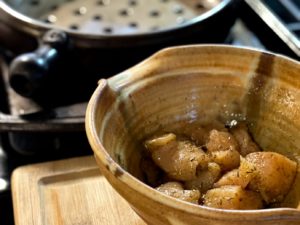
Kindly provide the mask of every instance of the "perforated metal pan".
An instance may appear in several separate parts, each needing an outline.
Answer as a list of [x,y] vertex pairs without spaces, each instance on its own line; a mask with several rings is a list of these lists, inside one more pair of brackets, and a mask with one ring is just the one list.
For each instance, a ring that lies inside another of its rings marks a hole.
[[[43,35],[40,48],[32,54],[19,57],[11,64],[11,83],[13,88],[22,95],[32,97],[45,82],[44,78],[49,74],[49,70],[58,60],[63,55],[67,55],[72,48],[72,54],[87,59],[77,61],[84,61],[83,67],[99,68],[99,60],[96,64],[95,58],[102,58],[95,49],[118,61],[121,70],[136,63],[156,51],[164,47],[182,44],[209,42],[223,42],[229,30],[235,19],[235,9],[239,1],[235,0],[51,0],[1,0],[0,5],[0,19],[10,30],[10,35],[14,31],[23,33],[26,37],[38,39]],[[29,62],[32,66],[24,65],[24,62]],[[101,69],[93,72],[101,73]],[[92,53],[86,51],[90,48]],[[19,40],[23,42],[26,38]],[[44,35],[47,31],[51,32]]]
[[[170,32],[195,25],[212,17],[231,5],[235,1],[227,0],[54,0],[50,1],[44,0],[2,0],[0,3],[0,9],[1,20],[17,29],[38,37],[49,29],[58,29],[62,30],[72,37],[77,45],[84,47],[89,46],[95,48],[94,41],[97,40],[96,46],[102,46],[107,47],[107,43],[113,46],[119,46],[131,44],[144,44],[136,41],[130,42],[116,42],[116,40],[127,40],[137,38],[142,38],[146,41],[154,41],[144,39],[152,35]],[[220,26],[227,20],[219,21]],[[215,29],[221,29],[215,23]],[[92,45],[87,41],[93,41]],[[88,42],[81,42],[84,40]],[[230,20],[228,15],[228,21]]]

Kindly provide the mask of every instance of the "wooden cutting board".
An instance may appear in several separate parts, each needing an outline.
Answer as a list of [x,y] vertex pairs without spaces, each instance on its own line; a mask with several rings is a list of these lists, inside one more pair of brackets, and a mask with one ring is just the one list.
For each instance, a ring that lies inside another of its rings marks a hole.
[[96,225],[146,225],[130,207],[127,202],[116,193],[101,174],[92,156],[83,157],[57,161],[31,165],[20,167],[15,170],[12,177],[12,192],[15,222],[16,225]]

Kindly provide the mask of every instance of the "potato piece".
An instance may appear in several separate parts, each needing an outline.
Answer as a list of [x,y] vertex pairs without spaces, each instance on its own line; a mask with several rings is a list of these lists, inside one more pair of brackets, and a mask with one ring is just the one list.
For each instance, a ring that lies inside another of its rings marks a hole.
[[241,188],[246,188],[249,183],[253,178],[255,175],[255,168],[252,164],[248,162],[243,158],[241,156],[241,163],[239,168],[237,169],[232,170],[223,175],[214,185],[214,187],[219,187],[227,185],[237,185],[243,187]]
[[207,170],[197,172],[197,178],[190,181],[186,181],[184,184],[184,186],[188,189],[196,189],[200,191],[202,193],[204,193],[211,188],[212,188],[215,181],[218,180],[221,174],[221,169],[219,165],[215,163],[212,162],[208,164],[208,166]]
[[297,163],[291,160],[284,156],[274,152],[256,152],[248,154],[245,158],[246,160],[255,166],[256,171],[256,176],[250,181],[249,188],[252,190],[259,192],[266,203],[272,203],[281,202],[290,190],[295,178],[297,167]]
[[204,145],[209,132],[200,126],[196,124],[187,124],[186,126],[182,127],[180,133],[185,136],[192,140],[193,141],[198,145]]
[[170,182],[163,184],[155,189],[169,196],[177,198],[184,201],[190,202],[195,204],[199,204],[198,203],[200,196],[200,192],[197,190],[184,190],[182,184],[178,182]]
[[257,176],[257,171],[255,165],[245,159],[246,158],[240,157],[240,164],[239,171],[239,175],[242,179],[242,183],[244,184],[240,186],[244,187],[248,186],[250,182],[253,178]]
[[204,145],[209,136],[209,132],[213,129],[216,129],[220,131],[227,131],[227,129],[225,128],[223,123],[222,123],[218,121],[214,120],[207,124],[200,124],[202,125],[195,123],[188,123],[183,125],[178,132],[178,133],[182,134],[187,137],[193,141],[198,145]]
[[243,123],[237,126],[232,128],[230,131],[237,142],[239,146],[239,151],[242,156],[245,156],[250,153],[260,151],[259,147],[253,142],[248,132],[247,126]]
[[228,171],[239,167],[240,163],[240,155],[238,151],[234,150],[227,150],[225,151],[216,151],[212,152],[209,154],[212,161],[220,165],[222,171]]
[[222,187],[209,190],[204,196],[204,205],[209,207],[225,209],[260,209],[263,207],[263,203],[261,198],[259,194],[255,192],[242,189],[240,186],[222,186]]
[[233,150],[238,151],[238,144],[234,137],[228,132],[218,131],[214,129],[210,131],[208,141],[206,145],[208,152],[222,151]]
[[161,147],[167,146],[168,144],[172,144],[175,140],[176,142],[176,135],[172,133],[168,133],[168,134],[163,135],[159,137],[148,140],[145,143],[146,148],[150,150],[151,151]]
[[221,132],[216,130],[212,130],[209,135],[209,139],[206,145],[209,154],[212,161],[220,165],[222,170],[226,171],[237,168],[239,166],[240,162],[240,155],[238,151],[238,145],[236,141],[232,135],[230,133],[226,132]]
[[198,167],[202,168],[206,168],[209,160],[209,158],[200,148],[188,141],[177,141],[175,134],[169,134],[150,140],[146,141],[145,146],[150,152],[153,160],[162,170],[166,172],[169,177],[178,180],[182,181],[191,180],[196,178],[196,171]]
[[245,184],[239,174],[239,169],[234,169],[224,174],[214,185],[215,188],[228,185],[237,185],[243,187],[241,188],[245,188]]

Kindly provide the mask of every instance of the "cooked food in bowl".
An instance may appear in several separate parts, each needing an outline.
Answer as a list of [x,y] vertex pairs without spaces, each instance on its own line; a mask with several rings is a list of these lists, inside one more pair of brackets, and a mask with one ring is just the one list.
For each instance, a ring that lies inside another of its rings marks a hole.
[[[141,162],[141,167],[150,185],[155,185],[160,184],[156,189],[163,193],[176,198],[193,203],[217,208],[228,209],[260,209],[268,207],[280,207],[280,204],[288,193],[294,182],[297,169],[297,163],[282,155],[275,152],[266,151],[262,151],[251,138],[245,124],[240,124],[227,130],[225,128],[221,131],[214,129],[207,131],[200,126],[194,131],[188,128],[187,130],[191,131],[190,135],[177,135],[170,133],[151,138],[145,141],[145,154],[144,158]],[[201,146],[195,143],[203,143]]]
[[[225,46],[202,45],[176,47],[163,50],[141,63],[111,78],[101,80],[89,103],[86,116],[87,134],[101,172],[115,189],[127,200],[132,207],[149,225],[190,225],[199,224],[222,225],[255,225],[259,224],[270,225],[299,225],[300,217],[300,171],[298,166],[300,159],[300,63],[282,56],[256,50]],[[155,146],[171,142],[175,139],[179,147],[173,156],[182,159],[178,164],[172,164],[171,157],[156,150]],[[265,209],[250,209],[246,210],[224,209],[219,205],[226,203],[220,193],[229,193],[229,199],[237,194],[243,199],[242,203],[232,200],[229,204],[248,209],[251,201],[252,208],[273,207]],[[190,159],[182,152],[181,147],[187,146],[193,158],[192,163],[182,164]],[[239,126],[243,121],[247,124],[250,136],[245,128]],[[217,140],[225,146],[223,150],[212,140]],[[153,171],[145,176],[144,170],[155,167]],[[240,179],[238,175],[240,170],[247,174]],[[145,153],[144,146],[146,140],[149,149]],[[165,138],[153,141],[149,140],[161,136]],[[232,142],[223,143],[229,136]],[[183,166],[181,172],[175,165]],[[277,179],[287,172],[284,179]],[[251,172],[252,166],[259,172]],[[199,185],[198,177],[203,177],[202,181]],[[211,201],[218,195],[219,201]],[[224,127],[224,123],[230,125],[229,129]],[[263,160],[267,164],[258,164]],[[162,170],[166,176],[160,176]],[[233,160],[223,160],[229,157]],[[161,162],[163,156],[165,164]],[[145,160],[146,155],[150,160]],[[195,151],[201,147],[201,151]],[[202,188],[196,189],[197,185]],[[170,193],[171,197],[165,194]]]

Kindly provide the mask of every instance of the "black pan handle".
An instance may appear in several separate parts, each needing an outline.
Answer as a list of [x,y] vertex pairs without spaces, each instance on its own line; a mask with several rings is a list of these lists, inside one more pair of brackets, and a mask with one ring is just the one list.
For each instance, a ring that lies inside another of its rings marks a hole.
[[19,56],[13,60],[10,66],[9,77],[9,82],[12,88],[18,93],[23,96],[28,97],[32,97],[42,88],[45,81],[51,69],[54,68],[57,63],[67,49],[69,45],[69,40],[67,35],[65,32],[58,30],[50,30],[45,33],[43,37],[40,45],[36,51],[32,52],[23,54]]

